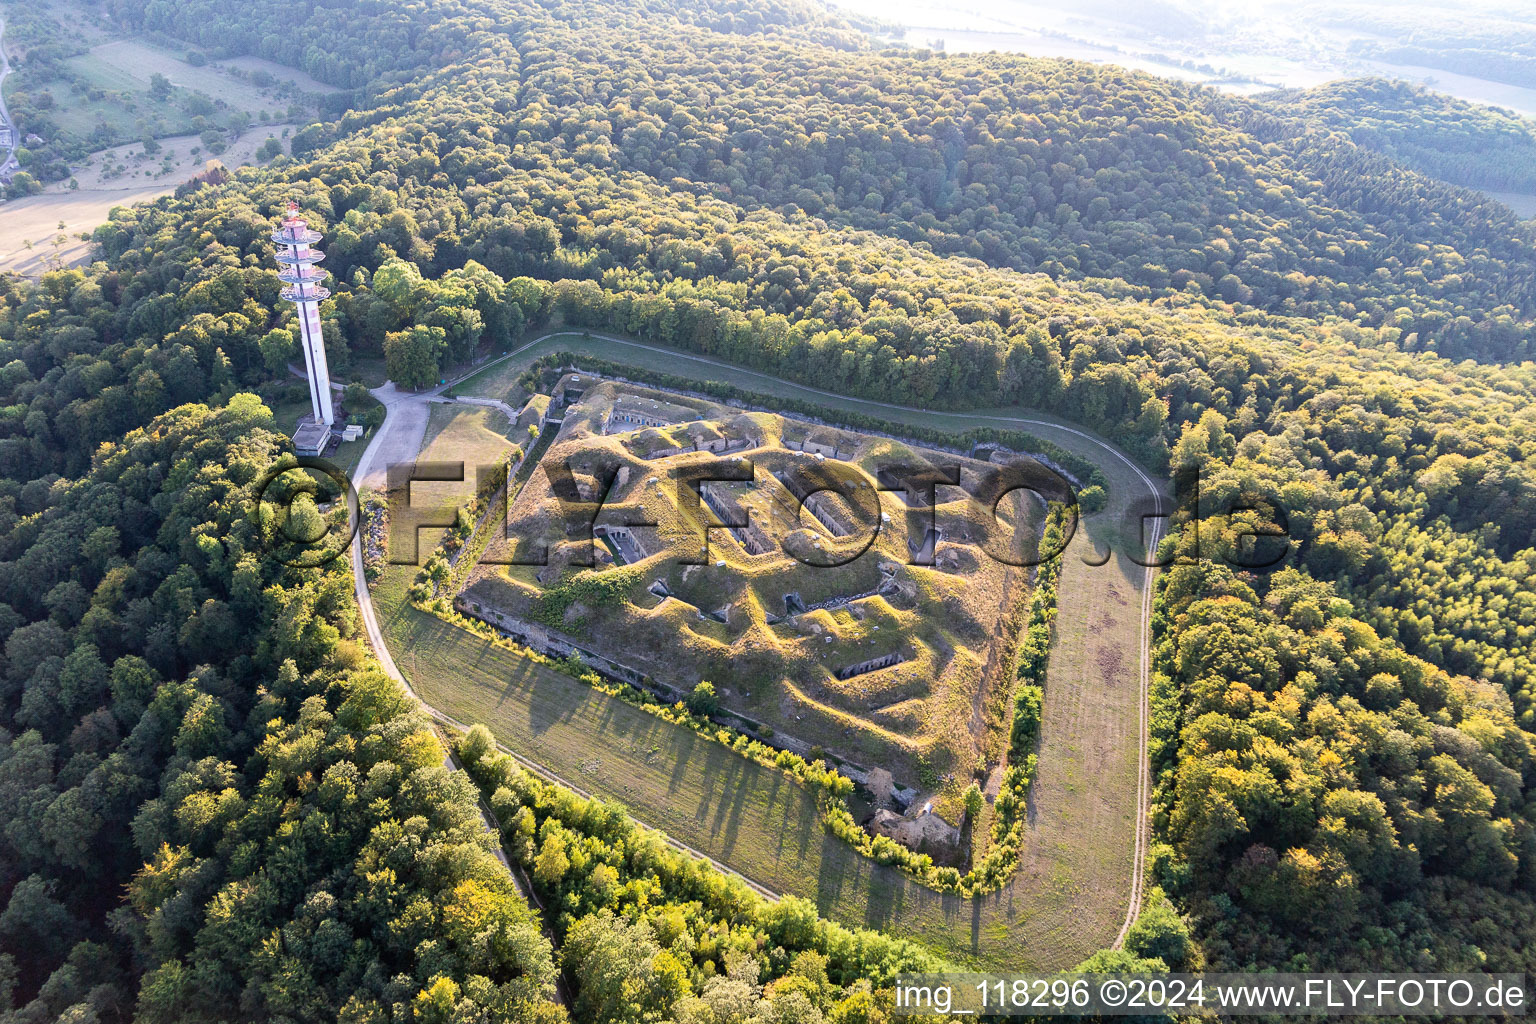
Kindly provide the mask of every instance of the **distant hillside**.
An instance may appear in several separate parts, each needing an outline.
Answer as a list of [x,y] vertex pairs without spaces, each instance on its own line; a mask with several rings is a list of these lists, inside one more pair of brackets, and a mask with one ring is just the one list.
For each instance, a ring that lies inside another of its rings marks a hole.
[[[1520,358],[1536,308],[1535,234],[1501,207],[1407,172],[1377,155],[1378,137],[1319,113],[1317,97],[1294,108],[1240,100],[1117,69],[1062,61],[839,52],[802,41],[842,31],[788,4],[746,20],[732,5],[677,4],[650,22],[577,1],[550,10],[506,3],[493,31],[467,11],[405,14],[382,6],[338,33],[321,7],[306,21],[306,70],[334,82],[415,64],[411,82],[379,97],[368,118],[482,120],[494,133],[471,144],[477,166],[506,144],[514,167],[532,159],[576,159],[594,170],[702,191],[741,210],[796,212],[1017,270],[1039,270],[1059,279],[1121,281],[1150,297],[1184,293],[1276,314],[1342,317],[1368,327],[1395,326],[1414,345],[1482,359]],[[164,29],[212,33],[230,14],[123,2],[122,10]],[[290,17],[279,5],[256,4],[221,34],[227,45],[264,50],[268,22]],[[1433,137],[1397,141],[1387,155],[1411,163],[1454,147]],[[354,120],[295,142],[312,147],[351,129]],[[1378,117],[1355,91],[1351,125]],[[718,22],[751,32],[723,35],[693,26]],[[636,31],[672,18],[676,31]],[[1409,94],[1412,115],[1422,119],[1423,99]]]
[[1536,192],[1536,123],[1513,114],[1449,97],[1410,84],[1376,79],[1362,79],[1335,83],[1315,89],[1266,94],[1262,101],[1278,111],[1297,115],[1319,125],[1344,132],[1358,145],[1381,153],[1410,168],[1454,184],[1497,191]]

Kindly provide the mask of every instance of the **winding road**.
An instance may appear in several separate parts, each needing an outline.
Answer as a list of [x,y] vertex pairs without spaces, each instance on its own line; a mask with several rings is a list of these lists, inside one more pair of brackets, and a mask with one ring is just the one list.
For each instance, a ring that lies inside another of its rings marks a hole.
[[[867,408],[918,414],[958,424],[1026,428],[1049,440],[1051,434],[1064,434],[1089,444],[1129,472],[1145,487],[1155,517],[1165,508],[1161,489],[1127,454],[1084,430],[1050,419],[958,412],[937,412],[868,399],[855,398],[792,382],[715,359],[604,334],[590,333],[585,336],[610,344],[663,355],[669,360],[716,367],[784,388]],[[424,437],[430,404],[450,388],[487,368],[517,357],[554,338],[570,335],[569,331],[545,334],[441,386],[422,392],[405,392],[388,383],[372,392],[385,408],[385,419],[360,458],[354,476],[358,486],[382,487],[387,464],[415,460]],[[1150,622],[1155,566],[1145,566],[1142,580],[1139,629],[1137,773],[1136,821],[1124,919],[1113,945],[1120,947],[1142,904],[1148,840],[1149,767],[1147,758],[1150,672]],[[351,540],[355,591],[366,634],[384,670],[418,700],[432,718],[461,730],[465,725],[423,700],[399,670],[384,641],[363,570],[363,542],[361,532]],[[711,862],[719,869],[740,878],[765,897],[776,898],[778,894],[716,859],[668,836],[667,841],[674,847]],[[587,797],[589,792],[515,750],[507,750],[523,767],[548,780]],[[1155,550],[1162,534],[1162,520],[1153,517],[1147,550]]]
[[21,142],[19,130],[9,115],[4,99],[3,89],[4,79],[12,70],[5,53],[3,42],[5,24],[4,19],[0,17],[0,129],[10,128],[12,142],[5,161],[0,164],[0,183],[7,182],[19,166],[15,153]]

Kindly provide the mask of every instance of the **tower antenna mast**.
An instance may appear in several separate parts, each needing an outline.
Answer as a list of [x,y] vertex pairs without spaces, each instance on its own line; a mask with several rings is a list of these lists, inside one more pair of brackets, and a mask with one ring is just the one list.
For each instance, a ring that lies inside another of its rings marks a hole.
[[327,275],[315,265],[324,259],[324,254],[312,246],[321,239],[320,233],[308,228],[296,202],[289,201],[282,224],[271,236],[278,247],[275,258],[280,267],[279,278],[286,285],[280,293],[281,298],[296,304],[303,352],[308,376],[314,423],[330,427],[334,422],[331,388],[318,305],[331,295],[320,283]]

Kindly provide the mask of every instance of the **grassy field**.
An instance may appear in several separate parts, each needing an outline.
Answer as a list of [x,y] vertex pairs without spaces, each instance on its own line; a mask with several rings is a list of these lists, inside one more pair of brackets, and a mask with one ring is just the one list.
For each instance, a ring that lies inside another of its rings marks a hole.
[[152,75],[158,73],[168,78],[173,86],[204,93],[216,102],[221,101],[241,110],[252,102],[254,91],[245,83],[211,66],[193,67],[178,54],[138,39],[118,39],[95,47],[87,53],[64,62],[84,81],[101,89],[136,92],[149,90]]
[[[493,408],[446,403],[432,405],[419,458],[424,462],[463,462],[464,479],[460,481],[415,482],[411,487],[411,506],[421,515],[460,508],[476,493],[477,467],[496,465],[515,442],[509,439],[509,423],[504,414]],[[441,540],[441,532],[435,529],[423,527],[419,531],[420,551],[428,551]]]
[[216,156],[207,150],[198,135],[169,136],[158,139],[159,149],[147,153],[142,143],[128,143],[92,153],[81,163],[72,167],[71,179],[79,186],[75,190],[66,180],[49,186],[48,192],[64,195],[141,188],[151,182],[163,193],[203,172],[210,160],[216,160],[231,170],[256,162],[256,152],[270,137],[286,148],[286,140],[299,125],[275,123],[242,130],[238,137],[228,141],[223,151]]
[[1510,207],[1520,217],[1529,219],[1536,218],[1536,194],[1489,190],[1482,190],[1486,194]]
[[[402,598],[412,570],[393,568],[377,592],[382,622],[397,660],[426,700],[463,721],[485,721],[501,741],[598,794],[623,802],[634,815],[774,889],[812,898],[823,913],[849,924],[879,927],[923,942],[963,962],[994,968],[1066,968],[1113,941],[1126,911],[1137,818],[1141,569],[1121,551],[1099,567],[1095,552],[1140,530],[1130,504],[1146,492],[1135,471],[1056,421],[1057,428],[1025,427],[1102,465],[1111,487],[1111,507],[1086,521],[1066,553],[1059,589],[1058,637],[1049,664],[1039,771],[1031,797],[1030,829],[1020,870],[1005,890],[973,901],[938,895],[853,853],[819,828],[809,796],[781,776],[550,670],[542,669],[407,606]],[[502,394],[525,366],[544,352],[566,349],[636,366],[729,381],[769,396],[807,398],[837,409],[876,413],[894,421],[966,430],[982,415],[876,409],[852,399],[825,399],[807,389],[740,369],[698,364],[682,355],[572,336],[546,341],[460,386],[461,393]],[[1052,419],[1014,408],[1003,416]]]
[[[187,63],[183,54],[135,37],[119,37],[98,43],[82,54],[65,59],[60,77],[46,81],[28,81],[24,87],[32,92],[49,91],[58,102],[53,115],[60,128],[76,137],[87,138],[100,122],[112,126],[121,138],[148,135],[163,136],[191,130],[194,118],[187,105],[192,94],[202,93],[217,107],[208,120],[226,123],[240,111],[239,124],[254,119],[259,110],[285,112],[291,100],[278,96],[275,86],[263,90],[212,63],[199,67]],[[172,85],[170,92],[159,97],[150,92],[152,75],[163,75]],[[283,79],[297,74],[284,69]]]
[[495,463],[505,452],[511,443],[527,442],[527,435],[515,436],[506,415],[498,409],[482,406],[442,403],[433,405],[423,443],[422,456],[429,461],[463,461],[467,467]]
[[[516,382],[518,377],[533,359],[518,356],[505,361],[488,366],[472,374],[455,385],[452,390],[455,394],[506,401]],[[541,344],[537,354],[559,350],[559,346],[545,349]]]

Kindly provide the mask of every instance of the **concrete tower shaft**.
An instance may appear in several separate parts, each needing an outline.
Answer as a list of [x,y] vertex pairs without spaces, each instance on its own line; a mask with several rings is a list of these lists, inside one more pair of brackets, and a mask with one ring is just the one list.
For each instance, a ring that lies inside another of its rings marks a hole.
[[297,204],[290,202],[282,225],[270,236],[278,246],[275,258],[281,268],[278,277],[287,286],[280,292],[281,298],[296,304],[315,422],[329,426],[334,422],[331,388],[319,313],[319,303],[329,297],[330,292],[319,284],[327,275],[315,265],[324,259],[324,254],[312,246],[321,239],[320,233],[309,229],[305,220],[300,217]]

